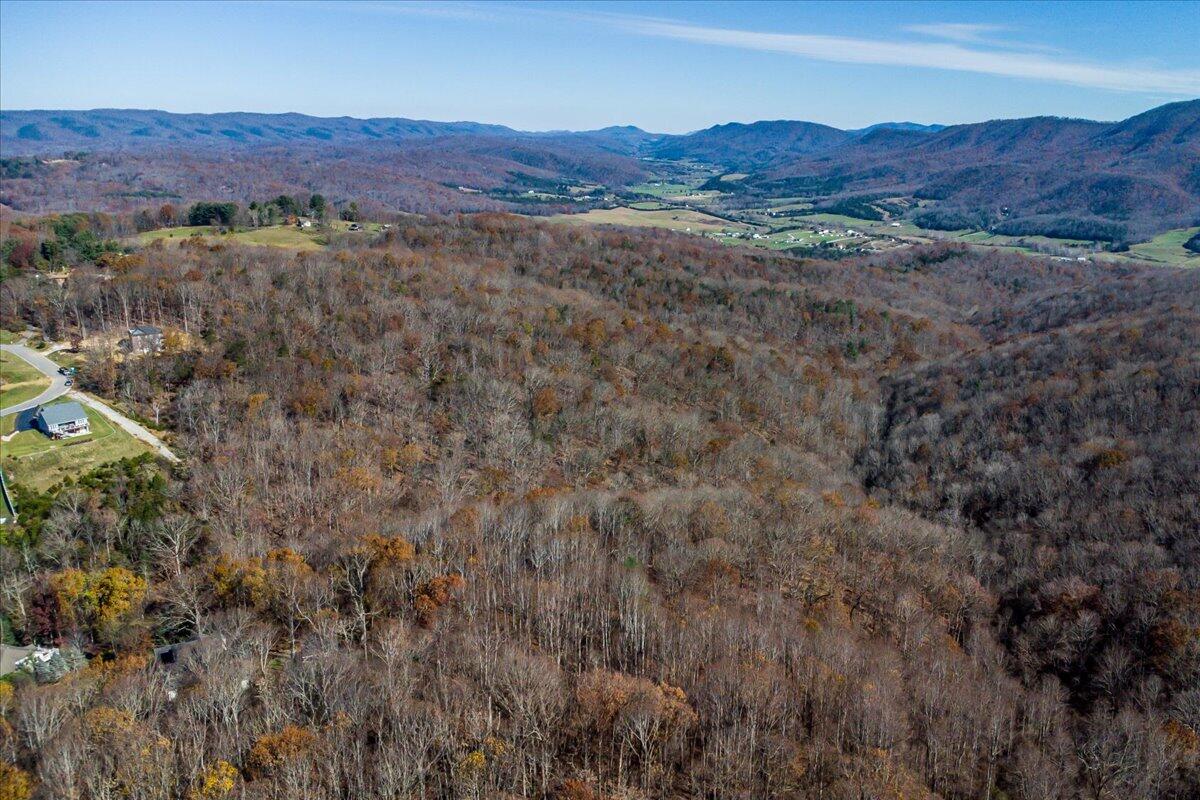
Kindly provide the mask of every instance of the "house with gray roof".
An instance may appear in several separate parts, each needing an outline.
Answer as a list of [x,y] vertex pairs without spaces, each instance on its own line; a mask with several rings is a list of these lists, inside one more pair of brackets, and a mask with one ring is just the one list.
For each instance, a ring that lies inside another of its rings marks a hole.
[[128,330],[128,345],[131,353],[156,353],[163,347],[163,333],[161,329],[155,326],[147,325],[141,325]]
[[32,645],[24,647],[4,644],[0,644],[0,676],[7,675],[13,672],[18,668],[18,664],[35,652],[38,649]]
[[59,439],[90,434],[90,423],[86,413],[81,404],[75,401],[61,403],[39,407],[36,417],[36,424],[38,428],[52,438]]

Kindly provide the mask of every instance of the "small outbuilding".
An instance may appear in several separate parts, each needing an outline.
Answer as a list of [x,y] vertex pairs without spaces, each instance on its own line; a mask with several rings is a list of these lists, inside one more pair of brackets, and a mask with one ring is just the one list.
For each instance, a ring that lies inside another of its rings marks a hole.
[[37,410],[36,421],[37,427],[48,436],[55,439],[60,439],[90,434],[90,423],[85,411],[80,403],[73,401],[51,405],[42,406]]

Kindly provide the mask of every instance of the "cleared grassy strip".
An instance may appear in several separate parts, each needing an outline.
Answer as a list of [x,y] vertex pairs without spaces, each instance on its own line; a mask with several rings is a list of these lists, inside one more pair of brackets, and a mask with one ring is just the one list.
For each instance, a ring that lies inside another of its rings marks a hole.
[[316,234],[291,226],[279,226],[253,229],[232,234],[229,238],[239,243],[253,245],[312,251],[319,250],[324,246],[323,242],[319,241]]
[[[102,464],[152,451],[150,447],[111,423],[103,416],[89,407],[85,407],[92,433],[85,437],[54,440],[35,430],[26,430],[14,435],[10,441],[0,443],[0,461],[11,481],[42,492],[69,476],[78,476]],[[10,415],[0,420],[0,430],[6,435],[12,430],[17,415]]]
[[22,383],[46,378],[41,372],[18,356],[3,350],[0,354],[0,373],[5,383]]
[[682,209],[641,211],[625,207],[609,209],[597,209],[581,214],[561,214],[548,217],[550,221],[581,225],[593,225],[606,224],[636,227],[654,227],[693,233],[704,233],[724,231],[754,231],[754,227],[746,224],[733,222],[694,210]]
[[34,367],[15,355],[8,352],[0,352],[0,407],[7,407],[36,397],[50,385],[50,380]]
[[[295,250],[315,251],[325,246],[328,231],[318,228],[299,228],[293,225],[277,225],[258,228],[240,229],[223,233],[210,226],[190,226],[153,230],[138,235],[138,241],[144,245],[160,240],[166,242],[181,242],[193,237],[202,237],[216,241],[232,242],[241,244],[276,247]],[[340,233],[349,231],[351,223],[338,220],[328,223],[329,230]],[[377,233],[382,226],[377,223],[361,223],[363,233]]]
[[175,241],[181,242],[196,236],[201,236],[208,240],[305,250],[319,250],[322,246],[317,234],[311,230],[282,225],[263,228],[249,229],[223,233],[209,226],[194,226],[156,230],[140,234],[139,239],[144,245],[159,240],[169,243]]
[[215,229],[210,226],[185,226],[181,227],[167,228],[144,232],[138,235],[138,239],[143,243],[148,243],[157,240],[185,239],[192,236],[206,236],[215,235]]
[[0,393],[0,408],[5,408],[35,398],[44,391],[50,384],[49,380],[44,380],[17,384],[5,384],[3,389]]

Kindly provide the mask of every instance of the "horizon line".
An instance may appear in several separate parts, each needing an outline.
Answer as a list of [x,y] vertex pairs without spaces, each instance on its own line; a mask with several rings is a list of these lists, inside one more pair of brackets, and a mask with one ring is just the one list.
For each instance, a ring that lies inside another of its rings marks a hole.
[[242,110],[208,111],[176,111],[163,108],[149,108],[102,106],[87,108],[0,108],[0,116],[12,113],[55,113],[135,112],[171,114],[182,116],[212,116],[236,114],[272,116],[296,116],[327,120],[343,119],[361,121],[388,120],[400,120],[448,125],[465,124],[502,128],[515,133],[540,135],[593,133],[611,128],[631,128],[647,134],[661,136],[677,136],[688,135],[724,125],[749,125],[777,122],[791,122],[818,125],[846,132],[861,131],[875,126],[893,124],[908,124],[946,128],[1003,121],[1046,118],[1110,124],[1127,120],[1166,106],[1200,102],[1199,98],[1160,103],[1123,119],[1107,120],[1049,114],[1044,114],[1021,117],[996,117],[966,122],[940,123],[916,122],[909,120],[884,120],[853,128],[845,128],[809,119],[784,118],[722,121],[680,133],[670,133],[650,130],[633,123],[614,123],[593,128],[572,129],[568,128],[524,129],[502,123],[468,119],[444,120],[402,116],[359,116],[351,114],[317,114],[301,111],[264,111]]

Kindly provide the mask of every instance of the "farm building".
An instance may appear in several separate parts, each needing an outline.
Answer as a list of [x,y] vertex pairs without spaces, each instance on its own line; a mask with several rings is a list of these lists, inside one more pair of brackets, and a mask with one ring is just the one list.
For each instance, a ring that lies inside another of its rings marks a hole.
[[90,425],[87,415],[80,403],[73,401],[40,407],[36,416],[37,427],[52,438],[57,439],[86,435],[90,433]]
[[128,344],[131,353],[152,353],[157,352],[162,348],[163,334],[160,328],[148,325],[141,325],[128,330]]

